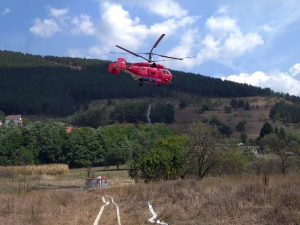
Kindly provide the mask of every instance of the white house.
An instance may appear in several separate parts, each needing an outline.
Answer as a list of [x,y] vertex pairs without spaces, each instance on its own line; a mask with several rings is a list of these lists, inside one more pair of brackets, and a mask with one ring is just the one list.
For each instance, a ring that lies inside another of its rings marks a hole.
[[6,116],[5,120],[5,124],[7,125],[12,121],[17,125],[21,125],[21,127],[23,122],[22,121],[21,115],[9,115],[7,116]]

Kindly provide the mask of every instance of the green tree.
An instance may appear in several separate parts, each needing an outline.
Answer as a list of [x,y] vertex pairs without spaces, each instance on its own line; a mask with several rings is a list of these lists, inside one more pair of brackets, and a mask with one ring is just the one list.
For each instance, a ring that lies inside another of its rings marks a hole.
[[244,132],[245,130],[245,121],[240,121],[235,127],[236,131],[240,132]]
[[95,130],[91,128],[83,127],[79,129],[76,129],[68,134],[67,133],[67,138],[62,148],[64,156],[65,156],[66,160],[70,167],[80,167],[99,166],[103,163],[104,159],[104,152],[97,138]]
[[235,109],[239,108],[238,107],[238,103],[236,99],[232,99],[230,103],[231,107]]
[[5,113],[1,110],[0,111],[0,123],[1,121],[4,125],[5,121],[5,117],[6,117]]
[[262,128],[261,128],[259,137],[262,138],[266,135],[273,133],[273,129],[272,125],[268,122],[265,122]]
[[221,134],[227,136],[225,137],[230,137],[232,135],[232,131],[230,127],[223,123],[222,121],[215,117],[212,117],[212,118],[209,122],[210,125],[215,125],[217,126],[219,131]]
[[191,137],[193,146],[189,153],[195,160],[194,162],[197,172],[196,172],[199,177],[202,178],[208,175],[217,167],[219,160],[218,156],[221,149],[217,144],[223,143],[223,137],[215,125],[207,125],[200,121],[196,121],[190,125],[189,130],[189,136]]
[[188,103],[186,99],[181,99],[179,105],[180,109],[186,108],[188,105]]
[[251,148],[247,147],[246,148],[243,152],[243,154],[248,160],[249,161],[253,161],[257,158],[256,157]]
[[41,127],[39,131],[40,135],[38,144],[39,152],[39,157],[40,163],[44,164],[59,163],[62,161],[62,147],[64,143],[65,128],[65,124],[59,122],[55,122],[48,125]]
[[110,99],[108,99],[107,102],[107,104],[105,105],[109,106],[113,105],[113,101]]
[[238,108],[244,108],[245,102],[243,99],[239,99],[237,105],[238,103]]
[[260,142],[264,148],[267,147],[275,154],[280,158],[281,165],[280,166],[282,174],[285,175],[287,170],[291,165],[291,160],[286,153],[291,152],[295,153],[299,151],[299,147],[298,143],[292,140],[289,140],[284,130],[285,129],[280,129],[280,132],[268,134],[263,137]]
[[242,143],[247,143],[247,134],[243,133],[240,135],[240,139]]
[[154,105],[155,106],[151,108],[151,112],[150,117],[152,122],[160,123],[164,123],[171,124],[175,119],[174,114],[175,114],[173,105],[168,103],[169,104],[167,104],[159,102],[158,103]]
[[97,133],[98,139],[103,147],[105,154],[105,159],[104,164],[108,166],[113,165],[117,165],[118,170],[120,165],[123,165],[128,161],[132,159],[132,149],[133,145],[131,141],[127,136],[123,128],[122,128],[118,125],[112,125],[114,126],[106,127],[102,127],[97,130]]
[[223,135],[227,137],[230,137],[232,134],[232,128],[231,130],[230,126],[224,124],[220,126],[219,127],[219,132]]
[[241,174],[247,168],[248,164],[248,160],[246,156],[233,145],[227,145],[229,146],[224,146],[223,151],[220,152],[218,156],[218,166],[216,166],[213,172],[214,174],[219,175],[226,175]]
[[191,139],[191,149],[190,147],[187,154],[190,159],[188,163],[189,168],[193,168],[193,172],[200,178],[210,175],[220,175],[231,174],[243,171],[247,164],[247,160],[245,156],[237,149],[237,145],[232,140],[228,140],[220,133],[215,125],[207,125],[200,121],[195,121],[189,128],[189,135]]
[[137,181],[141,179],[146,182],[164,180],[172,180],[176,179],[182,175],[183,169],[184,158],[186,146],[188,145],[189,139],[182,135],[176,135],[166,139],[157,141],[148,153],[141,158],[136,160],[131,167],[130,172],[130,176]]
[[21,129],[21,127],[13,124],[6,126],[2,126],[1,128],[0,143],[0,165],[17,165],[19,161],[15,161],[14,153],[17,151],[21,150],[23,151],[22,147],[23,139]]
[[244,106],[244,110],[251,110],[251,107],[248,101],[247,100]]

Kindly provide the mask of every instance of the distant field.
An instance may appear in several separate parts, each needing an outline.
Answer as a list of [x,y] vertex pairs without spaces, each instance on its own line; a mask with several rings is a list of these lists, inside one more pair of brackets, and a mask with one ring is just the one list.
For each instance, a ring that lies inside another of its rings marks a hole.
[[[213,117],[216,117],[226,124],[230,126],[233,132],[233,137],[239,137],[240,133],[236,132],[235,127],[237,123],[244,119],[248,122],[245,124],[246,129],[245,132],[249,138],[255,139],[259,134],[260,130],[265,122],[267,121],[271,123],[273,127],[277,126],[279,127],[284,124],[280,122],[273,123],[269,118],[270,111],[275,102],[281,100],[276,98],[262,97],[253,97],[235,98],[238,99],[242,99],[249,102],[252,110],[244,110],[243,108],[231,109],[231,113],[224,113],[224,105],[230,106],[230,102],[232,98],[215,98],[197,97],[182,93],[178,93],[176,98],[151,98],[129,99],[113,99],[114,104],[117,104],[121,102],[137,102],[148,101],[153,103],[158,102],[172,103],[175,107],[175,122],[169,125],[175,132],[185,132],[190,124],[197,119],[205,119],[209,120]],[[106,105],[107,100],[98,100],[90,103],[89,105],[89,109],[94,109],[106,107],[108,111],[112,110],[114,106],[107,106]],[[27,120],[34,121],[40,120],[45,121],[53,121],[63,119],[61,118],[51,118],[37,115],[39,116],[24,116]],[[206,111],[202,114],[197,113],[203,103],[208,103],[212,106],[211,110]],[[181,98],[186,99],[189,103],[187,107],[183,109],[179,109],[179,103]],[[197,99],[201,101],[196,102]]]

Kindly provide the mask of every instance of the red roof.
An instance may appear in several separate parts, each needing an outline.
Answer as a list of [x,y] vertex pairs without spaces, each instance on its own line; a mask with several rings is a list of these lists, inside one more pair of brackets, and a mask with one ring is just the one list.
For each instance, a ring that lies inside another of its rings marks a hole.
[[69,133],[72,131],[73,127],[66,127],[66,132]]
[[11,120],[20,119],[21,117],[21,115],[8,115],[8,117],[7,115],[5,119],[7,120]]
[[[101,176],[101,180],[109,180],[109,178],[107,177]],[[97,180],[97,178],[87,178],[85,179],[89,181],[93,180]]]
[[66,126],[66,132],[69,133],[73,130],[75,130],[79,129],[80,131],[80,128],[72,127],[68,126],[67,128]]

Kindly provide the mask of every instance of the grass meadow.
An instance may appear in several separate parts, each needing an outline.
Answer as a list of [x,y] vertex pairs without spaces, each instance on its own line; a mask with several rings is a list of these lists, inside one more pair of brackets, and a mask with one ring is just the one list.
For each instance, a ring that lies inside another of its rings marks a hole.
[[[87,169],[70,169],[67,174],[59,175],[40,175],[34,182],[28,177],[27,182],[31,183],[32,189],[17,191],[10,190],[9,187],[4,188],[8,183],[5,177],[0,177],[0,224],[48,224],[93,224],[103,202],[99,196],[106,195],[112,196],[119,206],[122,225],[131,225],[152,224],[147,220],[152,217],[147,204],[147,200],[152,204],[159,220],[164,221],[170,225],[233,224],[300,224],[300,176],[294,174],[284,175],[270,175],[269,182],[265,185],[263,177],[250,174],[241,176],[219,177],[209,177],[201,180],[191,177],[183,180],[167,181],[147,184],[141,183],[136,184],[128,177],[126,167],[119,171],[112,167],[108,168],[92,168],[91,174],[95,176],[108,176],[110,180],[110,188],[105,190],[91,190],[87,192],[81,189],[84,185]],[[116,215],[112,203],[103,212],[100,224],[114,224]],[[14,185],[19,185],[17,179]]]

